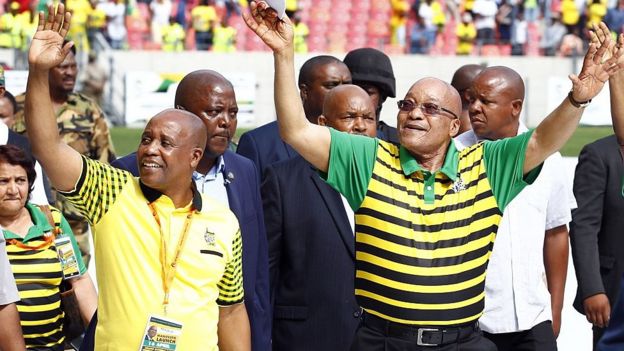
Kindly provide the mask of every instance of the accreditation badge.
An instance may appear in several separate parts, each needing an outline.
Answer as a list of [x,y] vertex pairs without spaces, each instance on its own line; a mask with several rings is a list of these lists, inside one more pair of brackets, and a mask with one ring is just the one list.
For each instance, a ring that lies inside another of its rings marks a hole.
[[182,324],[169,319],[153,316],[149,316],[139,351],[151,351],[176,350],[180,340],[182,329]]
[[62,267],[63,279],[68,279],[80,275],[77,258],[74,248],[70,239],[68,236],[60,236],[55,239],[55,245],[58,256]]

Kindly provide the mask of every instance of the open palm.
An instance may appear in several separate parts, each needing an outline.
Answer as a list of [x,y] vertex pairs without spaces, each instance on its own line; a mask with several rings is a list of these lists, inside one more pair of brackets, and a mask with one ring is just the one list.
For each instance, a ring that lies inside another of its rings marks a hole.
[[[621,68],[618,62],[622,54],[622,50],[613,50],[614,44],[609,34],[606,36],[602,35],[602,40],[593,40],[588,51],[585,56],[580,74],[577,76],[573,75],[569,76],[573,84],[573,98],[578,101],[587,101],[593,99],[600,91],[603,87],[606,81]],[[605,28],[604,24],[600,24]]]
[[63,62],[73,43],[62,44],[66,35],[71,21],[71,14],[66,12],[63,4],[59,4],[55,13],[53,5],[48,6],[48,14],[47,19],[42,12],[39,15],[39,23],[31,44],[28,55],[29,64],[37,69],[45,70],[53,68]]

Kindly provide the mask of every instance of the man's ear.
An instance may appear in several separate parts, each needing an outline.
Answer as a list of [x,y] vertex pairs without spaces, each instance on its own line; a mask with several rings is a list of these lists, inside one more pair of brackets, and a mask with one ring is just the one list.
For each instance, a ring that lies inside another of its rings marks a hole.
[[449,133],[452,139],[453,138],[459,133],[461,122],[458,118],[454,118],[456,119],[451,120],[449,128]]
[[304,102],[305,102],[308,96],[308,89],[306,84],[299,84],[300,96],[301,100]]
[[522,109],[523,103],[524,102],[520,99],[514,99],[511,104],[512,108],[511,112],[512,116],[516,119],[519,118]]
[[327,124],[326,125],[327,120],[325,116],[324,115],[320,115],[317,120],[317,124],[321,126],[326,126]]
[[200,148],[196,147],[197,148],[193,148],[191,156],[191,165],[193,169],[197,169],[196,168],[198,165],[203,156],[204,151]]

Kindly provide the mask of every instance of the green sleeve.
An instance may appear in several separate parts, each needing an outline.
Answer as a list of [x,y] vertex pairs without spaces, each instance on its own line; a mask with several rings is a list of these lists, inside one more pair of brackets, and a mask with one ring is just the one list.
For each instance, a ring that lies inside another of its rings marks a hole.
[[[81,252],[77,243],[75,237],[69,224],[63,216],[61,219],[60,227],[63,234],[69,237],[72,244],[73,249],[75,253],[79,269],[81,275],[85,274],[87,270],[82,257]],[[84,234],[88,236],[88,233]]]
[[532,130],[511,138],[507,138],[495,141],[488,141],[484,142],[484,160],[487,174],[494,196],[501,211],[517,196],[524,187],[533,183],[541,171],[541,164],[523,176],[523,170],[526,152],[526,147],[533,132]]
[[347,200],[354,211],[359,208],[365,196],[372,174],[376,158],[378,143],[378,139],[357,135],[353,135],[335,130],[330,128],[331,139],[328,172],[325,176],[327,183],[344,196]]

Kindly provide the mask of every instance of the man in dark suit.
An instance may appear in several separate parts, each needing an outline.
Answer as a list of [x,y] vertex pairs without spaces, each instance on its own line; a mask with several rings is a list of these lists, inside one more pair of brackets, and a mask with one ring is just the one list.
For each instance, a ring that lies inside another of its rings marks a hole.
[[[593,324],[594,349],[609,323],[611,316],[611,308],[614,304],[620,291],[620,280],[624,271],[624,235],[622,231],[624,227],[624,162],[624,73],[621,69],[609,79],[611,110],[615,134],[586,145],[581,152],[575,174],[574,183],[574,192],[578,205],[577,210],[573,212],[570,234],[572,253],[578,284],[577,294],[573,306],[586,316],[588,321]],[[598,37],[605,38],[610,35],[605,25],[601,23],[600,30],[596,31]],[[623,50],[624,37],[620,36],[618,44],[613,50]],[[624,58],[620,57],[618,64],[624,67]]]
[[[227,205],[237,217],[240,225],[243,243],[243,279],[245,294],[245,303],[250,322],[252,338],[252,350],[257,351],[270,350],[271,324],[271,310],[269,296],[268,253],[262,208],[260,197],[257,170],[251,161],[229,150],[229,144],[236,130],[238,109],[232,84],[216,71],[201,70],[187,74],[180,83],[176,91],[175,104],[176,108],[187,110],[199,116],[208,130],[208,140],[204,155],[193,176],[198,190],[210,195]],[[129,171],[138,176],[136,154],[131,154],[113,162],[112,165]]]
[[390,59],[385,53],[373,48],[360,48],[350,51],[343,60],[351,72],[353,83],[361,87],[368,93],[372,100],[375,107],[377,122],[377,137],[383,140],[398,144],[399,141],[397,133],[397,129],[379,120],[383,104],[388,97],[396,98],[396,83]]
[[[291,159],[269,165],[266,170],[262,193],[269,244],[269,255],[271,282],[271,295],[274,302],[273,350],[334,350],[339,351],[348,350],[358,324],[361,312],[353,294],[354,284],[354,246],[353,211],[340,195],[321,179],[316,170],[299,155]],[[327,94],[322,115],[318,118],[319,125],[326,125],[341,131],[375,137],[376,122],[373,104],[365,91],[354,85],[343,85],[334,89]]]
[[[323,55],[314,57],[305,62],[300,70],[298,82],[302,102],[307,119],[312,123],[316,124],[319,116],[322,112],[323,101],[328,91],[341,84],[351,84],[351,76],[349,70],[342,61],[332,56]],[[276,120],[243,134],[239,141],[237,153],[250,159],[254,162],[261,176],[267,166],[275,162],[288,159],[297,155],[296,151],[280,139]]]

